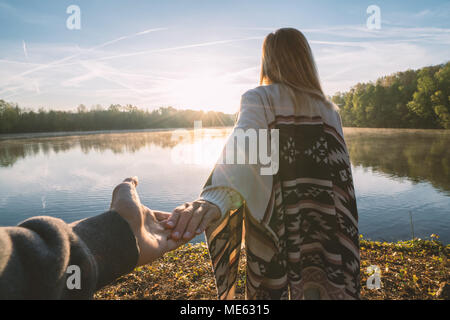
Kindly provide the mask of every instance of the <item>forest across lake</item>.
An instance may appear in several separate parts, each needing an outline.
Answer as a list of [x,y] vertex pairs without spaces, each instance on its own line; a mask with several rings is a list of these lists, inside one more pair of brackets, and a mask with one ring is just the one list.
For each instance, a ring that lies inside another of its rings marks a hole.
[[[331,99],[340,109],[343,125],[349,127],[394,128],[430,128],[439,129],[450,128],[450,61],[445,64],[427,67],[416,70],[409,70],[382,77],[373,82],[356,84],[347,92],[335,94]],[[176,109],[172,107],[163,107],[150,111],[130,105],[111,104],[107,109],[100,105],[94,105],[89,109],[83,104],[79,105],[76,111],[49,110],[41,108],[37,111],[21,107],[17,104],[0,100],[0,133],[49,132],[72,131],[109,130],[164,128],[184,128],[193,127],[194,121],[202,121],[203,127],[231,126],[235,123],[236,115],[212,111],[208,112]]]

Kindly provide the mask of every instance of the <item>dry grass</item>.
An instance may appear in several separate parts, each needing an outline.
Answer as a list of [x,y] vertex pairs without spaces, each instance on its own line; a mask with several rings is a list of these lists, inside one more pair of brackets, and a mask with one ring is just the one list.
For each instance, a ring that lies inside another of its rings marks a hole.
[[[435,238],[431,240],[417,240],[392,243],[369,241],[361,239],[361,294],[363,299],[449,299],[449,280],[450,275],[448,258],[450,251],[450,245],[444,246]],[[95,294],[94,299],[216,299],[214,279],[206,246],[203,242],[198,244],[188,244],[168,254],[149,265],[136,268],[133,272],[118,279],[110,285],[103,288]],[[381,289],[368,289],[366,283],[368,277],[367,268],[371,265],[377,265],[381,271]],[[237,299],[244,299],[245,267],[245,254],[241,260],[237,292]]]

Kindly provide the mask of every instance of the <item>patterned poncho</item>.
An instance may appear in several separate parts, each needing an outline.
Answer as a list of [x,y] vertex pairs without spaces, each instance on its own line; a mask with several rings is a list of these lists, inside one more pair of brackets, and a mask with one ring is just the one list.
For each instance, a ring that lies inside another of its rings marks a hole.
[[279,170],[273,176],[260,176],[261,165],[223,164],[223,159],[218,162],[205,185],[202,195],[208,200],[208,195],[221,190],[237,195],[240,200],[225,209],[221,220],[206,230],[207,241],[215,276],[219,299],[234,299],[241,247],[246,247],[246,299],[302,299],[308,287],[319,291],[321,299],[360,299],[360,265],[357,221],[358,217],[350,163],[338,112],[332,105],[304,95],[295,96],[290,88],[279,84],[257,87],[243,95],[238,122],[234,129],[278,129],[279,139],[278,150]]

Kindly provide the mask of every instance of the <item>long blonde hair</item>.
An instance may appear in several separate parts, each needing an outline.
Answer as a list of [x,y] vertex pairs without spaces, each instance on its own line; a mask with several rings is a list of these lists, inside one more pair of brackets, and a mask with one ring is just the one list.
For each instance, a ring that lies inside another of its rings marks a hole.
[[279,83],[284,84],[291,88],[296,93],[306,93],[313,96],[326,103],[331,105],[331,103],[327,98],[322,89],[311,49],[305,36],[299,30],[292,28],[281,28],[274,32],[267,35],[264,41],[262,51],[262,61],[260,79],[260,85],[275,83]]

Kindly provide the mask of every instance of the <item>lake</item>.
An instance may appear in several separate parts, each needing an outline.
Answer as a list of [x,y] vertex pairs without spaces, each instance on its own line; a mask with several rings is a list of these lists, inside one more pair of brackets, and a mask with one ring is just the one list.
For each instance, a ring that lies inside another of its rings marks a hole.
[[[175,131],[158,131],[122,132],[87,134],[76,134],[61,136],[29,135],[0,138],[0,226],[14,225],[29,217],[37,215],[48,215],[61,218],[68,222],[92,216],[104,212],[108,208],[113,188],[126,177],[137,175],[140,181],[138,188],[142,202],[151,208],[169,211],[183,202],[193,200],[197,197],[215,162],[229,133],[230,128],[204,129],[199,133]],[[428,238],[432,233],[437,234],[444,243],[450,243],[450,130],[363,129],[345,128],[344,132],[351,158],[359,213],[360,232],[368,239],[389,241],[412,239],[411,217],[412,218],[415,237]],[[199,236],[195,241],[203,240]]]

